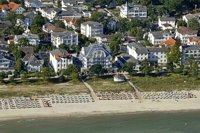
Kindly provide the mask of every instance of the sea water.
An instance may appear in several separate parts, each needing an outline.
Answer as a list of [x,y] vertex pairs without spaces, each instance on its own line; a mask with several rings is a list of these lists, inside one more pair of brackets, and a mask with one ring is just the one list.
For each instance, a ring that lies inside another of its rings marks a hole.
[[23,119],[4,121],[0,121],[0,133],[200,133],[200,111],[193,112],[170,112],[160,113],[156,112],[148,113],[121,114],[107,115],[90,116],[84,117],[69,117],[47,118],[27,119]]

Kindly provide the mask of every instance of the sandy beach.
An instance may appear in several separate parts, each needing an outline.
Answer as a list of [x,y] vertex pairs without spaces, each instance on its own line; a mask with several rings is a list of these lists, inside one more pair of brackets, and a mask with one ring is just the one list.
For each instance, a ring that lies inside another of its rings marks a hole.
[[116,113],[127,113],[142,112],[163,111],[173,111],[194,110],[200,110],[200,92],[198,91],[193,91],[191,92],[197,96],[197,98],[185,99],[179,99],[178,101],[173,99],[168,99],[155,101],[151,100],[144,100],[140,101],[135,99],[133,100],[103,100],[94,102],[84,103],[76,103],[58,104],[54,104],[53,107],[46,108],[22,109],[15,109],[1,110],[0,113],[0,120],[15,119],[25,118],[46,117],[70,116],[78,116],[93,115],[97,114]]

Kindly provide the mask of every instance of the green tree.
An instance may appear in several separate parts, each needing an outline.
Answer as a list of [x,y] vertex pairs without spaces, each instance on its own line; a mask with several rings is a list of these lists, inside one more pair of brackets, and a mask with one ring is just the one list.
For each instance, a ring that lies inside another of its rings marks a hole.
[[79,78],[79,74],[75,72],[72,72],[71,75],[71,77],[73,81],[77,81]]
[[172,13],[173,14],[177,12],[177,11],[181,12],[181,9],[183,8],[181,8],[184,1],[185,0],[165,0],[164,4],[169,13]]
[[16,21],[16,17],[17,15],[13,12],[9,12],[7,16],[8,21],[9,19],[14,25]]
[[190,28],[192,28],[194,30],[199,30],[200,32],[200,24],[196,18],[192,18],[194,19],[189,20],[188,24]]
[[25,79],[26,81],[28,77],[27,72],[22,72],[20,75],[21,80],[25,81]]
[[31,33],[36,34],[42,33],[42,28],[36,25],[32,25],[31,27],[31,31],[30,29]]
[[61,75],[66,75],[70,76],[72,72],[73,73],[78,73],[79,72],[79,68],[75,65],[72,64],[68,65],[67,69],[65,69],[61,70]]
[[109,45],[109,46],[111,50],[112,55],[114,56],[118,54],[120,48],[119,43],[115,42],[111,42]]
[[169,54],[168,55],[168,62],[171,62],[175,64],[179,64],[180,63],[181,53],[179,49],[180,45],[178,42],[178,39],[177,42],[172,48]]
[[4,80],[5,76],[6,76],[4,72],[0,72],[0,82],[2,83]]
[[17,59],[16,62],[15,66],[15,70],[18,74],[19,73],[23,70],[23,63],[21,59]]
[[134,68],[133,70],[134,66],[134,63],[130,62],[126,62],[123,68],[123,71],[125,71],[129,73],[130,74],[134,72]]
[[35,16],[33,20],[32,25],[37,25],[35,26],[42,27],[45,23],[45,18],[40,15],[42,14],[39,14]]
[[69,50],[70,50],[69,46],[66,45],[66,44],[63,44],[59,45],[60,50],[61,49],[64,49],[68,51]]
[[189,73],[191,77],[193,77],[198,78],[199,74],[199,69],[197,61],[193,58],[190,58],[189,61]]
[[53,75],[54,71],[53,73],[53,70],[47,67],[43,67],[45,68],[42,68],[41,72],[41,76],[42,76],[44,80],[48,80],[49,77]]
[[97,64],[94,65],[89,68],[89,74],[92,75],[97,75],[97,76],[101,75],[105,73],[105,68],[104,70],[102,66],[103,65]]
[[64,22],[63,22],[59,20],[58,19],[55,23],[55,26],[62,28],[65,28],[65,26]]
[[152,69],[152,67],[150,65],[149,61],[146,59],[142,61],[141,64],[140,70],[141,70],[143,74],[148,75],[151,73]]
[[25,38],[21,38],[20,40],[19,38],[17,45],[19,46],[23,46],[21,47],[25,46],[29,46],[30,44],[29,45],[29,40]]
[[187,24],[184,20],[178,20],[177,23],[178,28],[180,26],[185,26],[186,28]]
[[62,5],[61,0],[57,0],[57,6],[58,8],[62,8]]

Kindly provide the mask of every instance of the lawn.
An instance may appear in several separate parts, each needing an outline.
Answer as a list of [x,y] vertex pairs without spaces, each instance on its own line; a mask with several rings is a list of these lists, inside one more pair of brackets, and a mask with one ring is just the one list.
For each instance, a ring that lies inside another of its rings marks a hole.
[[29,83],[8,84],[4,84],[0,85],[0,97],[7,97],[24,96],[36,96],[52,94],[73,94],[84,93],[88,93],[88,91],[86,87],[84,86],[82,82],[78,81],[75,82],[71,81],[67,81],[69,82],[57,83],[45,82],[31,83],[27,82]]
[[108,77],[100,78],[93,78],[86,81],[93,89],[96,92],[119,92],[126,91],[124,92],[132,91],[133,91],[133,90],[130,85],[126,82],[118,83],[113,81],[113,76],[106,76]]
[[197,80],[193,78],[186,76],[175,74],[169,74],[171,75],[164,76],[152,77],[148,76],[144,77],[136,76],[129,76],[130,79],[137,88],[141,91],[165,91],[182,90],[199,90],[200,88],[200,80]]

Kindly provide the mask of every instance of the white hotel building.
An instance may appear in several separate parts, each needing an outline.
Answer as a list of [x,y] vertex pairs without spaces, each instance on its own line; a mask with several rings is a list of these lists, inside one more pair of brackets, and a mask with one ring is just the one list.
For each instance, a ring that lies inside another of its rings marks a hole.
[[68,65],[73,64],[73,57],[70,55],[69,54],[66,50],[62,49],[56,49],[50,52],[50,63],[52,66],[55,72],[56,73],[63,69],[67,69]]
[[97,35],[102,34],[103,34],[103,25],[100,23],[92,21],[88,21],[81,24],[81,34],[85,35],[86,37],[91,38]]
[[138,5],[134,5],[131,3],[127,3],[123,5],[120,7],[120,17],[125,18],[135,18],[133,17],[142,18],[146,18],[147,16],[147,8],[146,6]]

